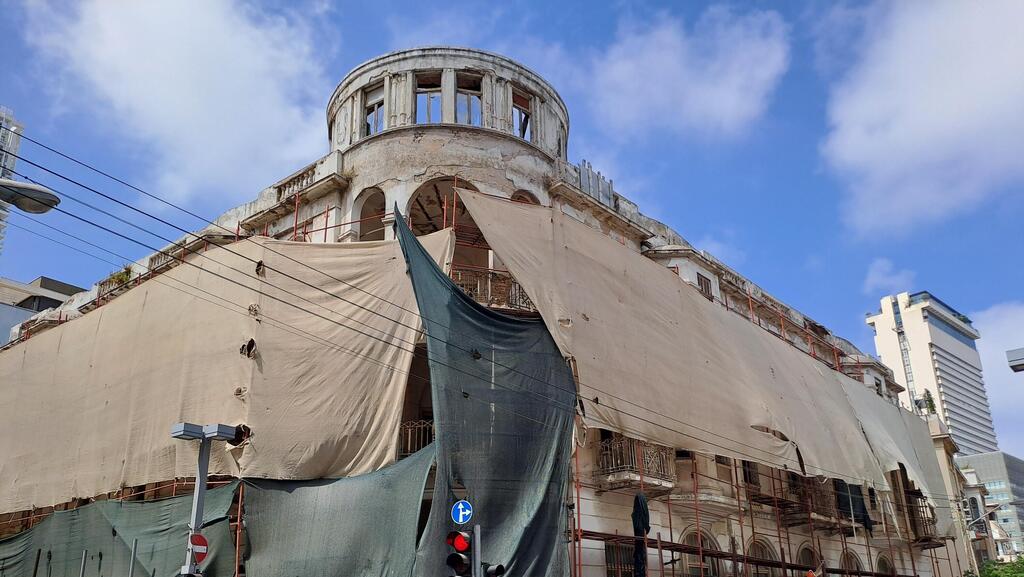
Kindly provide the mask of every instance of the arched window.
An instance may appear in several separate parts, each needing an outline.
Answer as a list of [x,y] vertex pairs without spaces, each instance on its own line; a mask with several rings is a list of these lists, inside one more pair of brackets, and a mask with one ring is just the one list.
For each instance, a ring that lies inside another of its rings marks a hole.
[[[705,557],[701,560],[699,556],[695,554],[684,554],[683,559],[685,566],[685,571],[687,575],[700,577],[703,573],[704,577],[717,577],[721,575],[720,564],[719,559],[712,557]],[[719,549],[717,542],[712,536],[702,532],[691,531],[684,536],[682,541],[684,545],[689,545],[694,547],[698,547],[698,536],[700,536],[700,541],[699,545],[702,550],[711,551],[718,551]]]
[[363,191],[357,199],[355,206],[358,221],[354,227],[358,234],[358,241],[383,240],[385,237],[385,228],[382,220],[386,210],[384,193],[379,189],[371,188]]
[[410,199],[406,213],[409,218],[412,231],[418,236],[451,227],[454,221],[457,227],[464,227],[468,230],[477,228],[468,212],[455,193],[455,188],[477,191],[475,186],[461,178],[457,180],[453,177],[441,177],[426,182],[418,187]]
[[862,566],[861,561],[857,555],[851,551],[845,551],[840,558],[840,569],[844,571],[844,575],[848,571],[862,571]]
[[[805,567],[811,567],[816,569],[820,563],[820,558],[810,545],[804,545],[798,552],[796,558],[796,564]],[[802,569],[793,572],[794,577],[803,577],[806,572]]]
[[880,555],[877,561],[876,566],[876,572],[881,574],[892,575],[896,575],[895,570],[893,565],[891,561],[885,555]]
[[975,497],[971,497],[969,501],[970,513],[971,515],[970,520],[979,519],[981,515],[978,499]]
[[[746,554],[748,558],[760,559],[774,561],[778,560],[773,548],[769,543],[758,540],[752,542],[749,546]],[[750,575],[754,577],[778,577],[780,573],[778,569],[772,567],[750,563]]]
[[518,190],[512,195],[511,200],[515,202],[519,202],[529,204],[539,205],[540,203],[536,196],[528,191],[524,190]]

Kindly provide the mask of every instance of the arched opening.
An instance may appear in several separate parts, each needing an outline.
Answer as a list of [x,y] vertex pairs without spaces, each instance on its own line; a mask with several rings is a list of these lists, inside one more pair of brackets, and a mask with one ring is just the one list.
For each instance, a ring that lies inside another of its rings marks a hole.
[[386,202],[384,193],[378,188],[370,188],[362,192],[356,202],[358,221],[354,227],[358,233],[357,240],[362,241],[383,240],[385,236],[385,226],[383,222],[383,218],[386,212]]
[[474,185],[462,179],[451,177],[441,177],[429,181],[419,186],[410,199],[407,210],[410,226],[414,234],[418,236],[435,232],[453,225],[458,229],[478,230],[467,210],[455,193],[456,186],[461,189],[478,190]]
[[[695,554],[684,554],[683,558],[685,575],[700,577],[703,573],[704,577],[718,577],[722,574],[719,559],[712,557],[701,557]],[[689,546],[698,547],[707,551],[718,551],[719,547],[714,537],[704,532],[691,531],[683,536],[682,543]]]
[[851,551],[848,550],[843,552],[840,558],[840,569],[846,574],[850,571],[862,571],[862,566],[861,561],[857,555]]
[[478,302],[486,306],[517,314],[533,314],[535,310],[532,302],[501,261],[490,248],[479,228],[459,198],[456,189],[478,190],[473,184],[453,177],[441,177],[429,181],[418,187],[410,199],[407,211],[410,227],[417,236],[431,233],[455,226],[456,245],[452,261],[451,277],[460,288]]
[[[760,540],[755,540],[750,544],[746,553],[748,557],[763,560],[777,561],[777,557],[772,546],[767,542]],[[754,577],[779,577],[780,571],[773,567],[755,564],[751,564],[750,569],[750,574]]]
[[528,191],[524,190],[518,190],[512,195],[511,200],[513,201],[527,204],[540,205],[540,203],[536,196]]
[[[810,567],[816,569],[820,563],[820,558],[810,545],[804,544],[798,551],[795,561],[796,564],[805,567]],[[805,569],[793,570],[791,574],[795,577],[803,577],[806,573]]]
[[876,572],[881,574],[892,575],[896,575],[895,571],[894,566],[887,556],[881,554],[878,558],[876,565]]

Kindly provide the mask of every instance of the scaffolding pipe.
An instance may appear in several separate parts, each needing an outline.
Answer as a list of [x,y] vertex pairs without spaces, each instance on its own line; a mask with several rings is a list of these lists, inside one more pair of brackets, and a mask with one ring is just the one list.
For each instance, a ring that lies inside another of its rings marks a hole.
[[[670,537],[669,542],[674,544],[674,537],[672,515],[671,494],[666,498],[666,503],[668,516]],[[671,577],[675,577],[675,552],[670,550],[670,573]]]
[[135,566],[137,549],[138,543],[138,539],[134,538],[132,543],[131,554],[129,562],[128,577],[134,577]]
[[700,577],[704,577],[703,538],[700,517],[699,480],[697,469],[696,453],[691,451],[691,459],[692,469],[691,474],[693,482],[693,494],[696,513],[696,532],[698,551],[698,561],[700,572]]
[[236,514],[235,543],[235,577],[240,577],[241,557],[241,550],[243,518],[244,494],[245,484],[240,482],[239,487]]
[[581,513],[582,502],[581,497],[581,490],[579,470],[579,447],[577,446],[574,451],[575,469],[576,509],[576,547],[578,551],[577,556],[577,575],[582,575],[582,536]]
[[660,577],[665,577],[663,552],[662,548],[661,533],[657,531],[656,535],[659,564]]
[[300,195],[298,191],[295,194],[294,216],[293,235],[292,240],[296,240],[297,236],[298,225],[299,209],[299,205]]
[[[771,473],[772,489],[773,507],[775,511],[777,535],[779,543],[779,550],[782,563],[782,568],[784,575],[787,571],[787,566],[786,562],[787,558],[786,550],[783,547],[783,542],[781,528],[782,527],[781,516],[775,482],[775,469],[771,468]],[[779,491],[782,489],[780,478]]]

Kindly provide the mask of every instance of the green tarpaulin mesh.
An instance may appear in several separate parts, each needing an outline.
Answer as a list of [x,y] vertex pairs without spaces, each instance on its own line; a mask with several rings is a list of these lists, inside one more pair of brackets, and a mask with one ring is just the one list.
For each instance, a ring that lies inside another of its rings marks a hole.
[[245,564],[248,575],[259,577],[386,577],[408,577],[412,572],[416,549],[417,526],[425,483],[434,459],[434,446],[432,445],[397,463],[373,473],[336,480],[310,481],[247,481],[245,504],[247,531],[252,554]]
[[[139,502],[105,501],[89,504],[70,511],[55,512],[30,529],[0,542],[0,577],[79,577],[83,553],[86,557],[85,577],[127,577],[133,541],[138,538],[134,575],[141,577],[170,577],[178,574],[185,561],[185,552],[192,495],[186,495],[157,501]],[[235,550],[227,516],[238,484],[234,482],[208,491],[205,504],[203,534],[209,540],[209,555],[200,566],[207,577],[229,577],[234,575]]]
[[569,368],[541,319],[516,319],[487,309],[466,296],[433,261],[407,227],[396,209],[396,229],[408,264],[414,290],[426,333],[437,449],[437,471],[433,504],[417,557],[415,575],[430,577],[447,574],[445,535],[456,526],[449,516],[452,505],[463,496],[473,504],[474,516],[466,526],[481,525],[482,562],[506,565],[509,576],[560,576],[568,573],[564,504],[576,388]]

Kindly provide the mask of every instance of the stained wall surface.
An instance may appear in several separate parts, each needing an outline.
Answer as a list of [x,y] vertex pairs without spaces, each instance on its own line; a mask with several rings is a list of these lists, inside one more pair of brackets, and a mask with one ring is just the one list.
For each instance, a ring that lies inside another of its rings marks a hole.
[[[419,324],[417,308],[397,241],[338,244],[312,244],[254,239],[189,257],[190,261],[134,288],[100,308],[0,353],[0,512],[17,511],[195,474],[196,444],[170,438],[170,426],[177,422],[248,424],[252,437],[234,449],[218,442],[211,458],[211,474],[292,479],[348,476],[374,471],[394,460],[404,391]],[[442,266],[451,259],[451,233],[444,231],[422,239],[429,252]],[[240,354],[240,347],[251,339],[256,346],[251,355]],[[256,262],[263,262],[263,273],[256,273]]]

